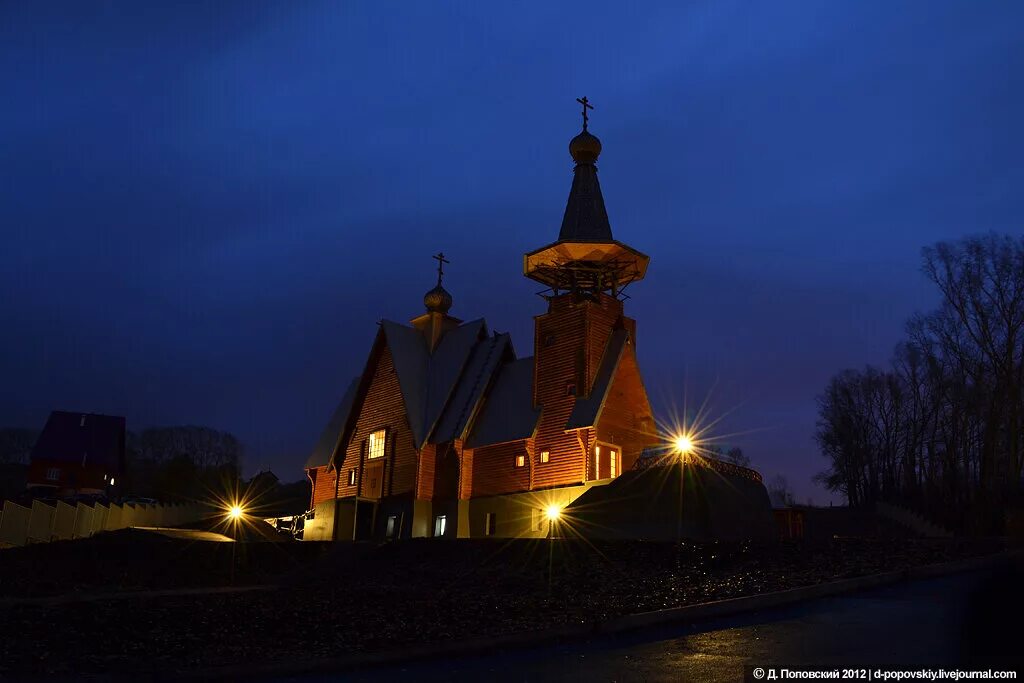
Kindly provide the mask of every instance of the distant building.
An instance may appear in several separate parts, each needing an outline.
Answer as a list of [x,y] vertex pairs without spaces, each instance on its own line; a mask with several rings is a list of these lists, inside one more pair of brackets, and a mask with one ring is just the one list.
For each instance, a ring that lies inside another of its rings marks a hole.
[[[425,312],[406,324],[382,320],[361,375],[350,384],[305,466],[312,485],[313,519],[306,523],[306,538],[542,536],[548,532],[552,510],[565,508],[591,488],[609,484],[631,469],[643,450],[661,442],[637,362],[635,321],[624,314],[625,288],[645,277],[649,257],[613,238],[596,171],[601,142],[587,131],[586,120],[583,131],[570,142],[569,150],[577,165],[557,241],[525,254],[524,275],[541,284],[548,311],[536,317],[532,356],[518,357],[507,334],[493,333],[482,319],[465,322],[449,315],[453,297],[442,287],[444,256],[438,254],[438,284],[424,295]],[[766,494],[764,510],[770,525]]]
[[87,494],[110,494],[116,492],[125,472],[126,421],[124,417],[60,411],[52,411],[31,453],[27,483],[28,487],[49,487],[54,489],[56,495]]

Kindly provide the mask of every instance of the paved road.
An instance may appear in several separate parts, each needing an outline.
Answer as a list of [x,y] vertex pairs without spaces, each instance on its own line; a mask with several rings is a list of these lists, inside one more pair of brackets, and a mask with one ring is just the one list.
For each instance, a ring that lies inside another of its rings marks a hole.
[[[331,676],[302,679],[308,681],[564,681],[741,681],[743,665],[816,665],[831,667],[899,666],[908,667],[953,667],[967,663],[1017,665],[1024,663],[1024,645],[1020,641],[1021,576],[1006,572],[978,572],[891,586],[748,615],[690,625],[667,627],[573,643],[461,658],[345,672]],[[1001,626],[998,621],[1006,609],[1015,611],[1014,626]]]

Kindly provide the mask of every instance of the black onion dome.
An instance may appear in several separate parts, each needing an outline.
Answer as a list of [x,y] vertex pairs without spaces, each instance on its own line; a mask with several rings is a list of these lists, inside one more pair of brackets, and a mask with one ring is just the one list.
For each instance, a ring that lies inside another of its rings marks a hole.
[[586,130],[584,130],[571,140],[569,146],[570,153],[575,161],[579,164],[594,164],[601,153],[602,147],[600,140]]

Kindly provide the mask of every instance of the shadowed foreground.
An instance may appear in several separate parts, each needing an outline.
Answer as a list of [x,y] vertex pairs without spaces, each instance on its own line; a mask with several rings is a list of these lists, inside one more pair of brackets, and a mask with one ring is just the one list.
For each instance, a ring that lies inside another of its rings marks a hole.
[[[90,592],[101,586],[103,569],[124,571],[120,585],[160,589],[159,575],[180,585],[212,585],[273,583],[273,590],[231,594],[193,595],[5,606],[0,624],[0,673],[48,675],[80,673],[167,674],[195,668],[340,657],[352,653],[395,650],[412,643],[444,642],[597,621],[612,616],[753,594],[970,556],[996,550],[993,544],[843,539],[820,545],[785,545],[763,549],[744,544],[684,544],[607,541],[591,545],[580,541],[417,540],[381,546],[358,544],[189,543],[161,536],[145,539],[148,546],[100,538],[4,551],[4,593],[13,596],[5,579],[32,573],[33,567],[49,566],[48,594],[59,592],[53,582],[60,571],[78,591]],[[47,554],[60,551],[59,564],[47,563]]]
[[[999,606],[989,588],[994,582],[1005,587],[1011,583],[1003,573],[986,571],[902,584],[694,625],[680,625],[574,643],[440,661],[407,664],[345,673],[346,681],[412,680],[419,681],[477,680],[500,681],[730,681],[743,680],[743,665],[767,667],[808,666],[831,668],[893,667],[902,668],[942,667],[1017,668],[1016,645],[996,632]],[[337,678],[325,676],[286,680],[328,681]],[[1003,604],[1004,616],[1013,606]],[[1021,592],[1016,588],[1018,607]]]

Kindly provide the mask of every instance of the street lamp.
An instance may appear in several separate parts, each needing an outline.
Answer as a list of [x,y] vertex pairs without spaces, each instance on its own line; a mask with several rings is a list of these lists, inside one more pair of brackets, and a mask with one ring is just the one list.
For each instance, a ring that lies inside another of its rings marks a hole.
[[681,434],[674,437],[673,444],[677,452],[683,455],[690,453],[694,449],[694,444],[692,439],[689,435]]
[[546,508],[545,513],[549,523],[548,530],[548,538],[553,537],[553,525],[559,520],[561,513],[561,508],[555,504],[551,504]]

